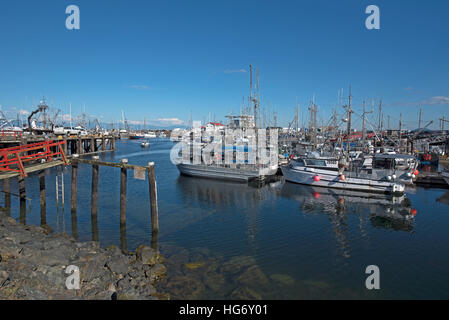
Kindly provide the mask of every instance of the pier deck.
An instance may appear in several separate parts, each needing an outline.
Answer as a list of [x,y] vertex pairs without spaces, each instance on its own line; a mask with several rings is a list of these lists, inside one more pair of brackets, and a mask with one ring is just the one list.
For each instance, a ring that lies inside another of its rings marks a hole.
[[[28,175],[29,174],[50,168],[65,164],[59,159],[48,162],[29,165],[25,167],[25,171]],[[12,178],[19,176],[20,176],[20,173],[16,172],[1,172],[0,175],[0,180]]]

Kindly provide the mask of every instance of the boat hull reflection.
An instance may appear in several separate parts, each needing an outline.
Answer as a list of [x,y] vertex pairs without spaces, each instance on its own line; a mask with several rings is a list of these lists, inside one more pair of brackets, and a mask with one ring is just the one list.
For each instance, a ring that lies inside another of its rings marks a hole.
[[356,191],[332,189],[307,186],[286,182],[280,191],[280,195],[287,198],[293,199],[299,202],[305,213],[323,213],[333,215],[344,215],[349,213],[362,214],[368,214],[372,226],[399,231],[412,231],[414,226],[414,216],[418,213],[411,206],[410,200],[405,196],[395,196],[383,194],[375,194]]

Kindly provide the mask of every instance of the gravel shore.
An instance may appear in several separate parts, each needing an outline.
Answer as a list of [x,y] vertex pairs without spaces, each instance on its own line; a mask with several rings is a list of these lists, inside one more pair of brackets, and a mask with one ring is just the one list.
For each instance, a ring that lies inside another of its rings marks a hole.
[[[142,300],[169,299],[168,295],[157,292],[155,288],[156,282],[165,276],[166,270],[162,257],[156,250],[144,245],[139,246],[134,253],[123,254],[118,247],[112,246],[104,249],[99,247],[98,242],[78,242],[66,233],[53,234],[48,226],[39,227],[31,225],[27,226],[20,224],[3,212],[0,212],[0,299],[26,300],[37,299],[97,299],[104,300],[125,299]],[[74,265],[79,271],[79,289],[67,289],[67,278],[76,278],[74,273],[67,273]]]

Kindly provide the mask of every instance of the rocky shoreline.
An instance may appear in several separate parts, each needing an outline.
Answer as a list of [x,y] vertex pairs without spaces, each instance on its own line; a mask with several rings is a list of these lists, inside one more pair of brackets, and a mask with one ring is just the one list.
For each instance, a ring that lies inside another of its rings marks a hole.
[[[67,300],[78,299],[113,300],[117,299],[148,300],[169,299],[168,294],[158,293],[154,285],[165,276],[166,268],[162,263],[164,258],[155,250],[145,245],[139,246],[134,253],[123,254],[118,247],[112,246],[104,249],[99,247],[98,242],[78,242],[66,233],[53,234],[48,226],[41,227],[30,225],[26,226],[19,223],[5,213],[0,211],[0,300],[8,299],[17,300],[48,299]],[[68,266],[76,266],[79,271],[79,289],[67,289],[66,280],[75,273],[68,273]]]

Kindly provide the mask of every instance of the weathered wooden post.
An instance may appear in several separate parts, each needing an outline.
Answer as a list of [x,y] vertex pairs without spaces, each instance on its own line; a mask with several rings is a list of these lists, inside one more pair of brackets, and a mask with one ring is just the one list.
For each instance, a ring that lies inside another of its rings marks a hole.
[[95,148],[95,143],[96,139],[92,137],[90,143],[90,152],[94,152],[96,151]]
[[[126,168],[122,166],[121,169],[120,191],[120,221],[126,223],[126,203],[127,183],[127,170]],[[125,164],[129,161],[126,159],[122,159],[120,163]]]
[[[122,166],[121,168],[120,191],[120,222],[121,248],[123,252],[127,252],[126,235],[126,207],[127,179],[127,170],[126,168]],[[122,159],[121,162],[123,164],[127,164],[128,160],[126,159]]]
[[77,153],[79,154],[83,154],[84,152],[84,150],[82,138],[78,138],[77,140],[78,148]]
[[155,177],[155,166],[154,162],[149,162],[148,165],[149,190],[150,197],[151,215],[152,233],[158,233],[159,229],[158,215],[157,192],[157,185]]
[[71,163],[72,167],[71,188],[71,215],[72,223],[71,221],[72,229],[72,234],[75,239],[79,238],[78,237],[77,222],[77,208],[76,204],[77,188],[77,181],[78,163],[77,159],[78,155],[74,154]]
[[[92,167],[92,179],[91,202],[91,213],[92,235],[92,239],[93,241],[97,241],[99,240],[98,235],[98,182],[99,168],[98,164],[93,164]],[[92,160],[98,160],[99,158],[98,156],[94,156]]]
[[4,200],[6,213],[9,215],[11,214],[11,201],[10,186],[10,182],[8,178],[6,180],[5,178],[3,182],[4,184],[3,190],[4,192]]
[[112,136],[111,139],[112,139],[111,142],[113,144],[111,144],[113,152],[114,151],[116,151],[116,145],[115,136]]
[[26,187],[25,180],[23,177],[19,177],[18,184],[19,182],[19,187],[20,207],[20,216],[19,220],[22,224],[26,224]]
[[41,225],[46,225],[46,196],[45,177],[45,171],[43,170],[39,172],[39,178],[40,198],[40,209],[41,221]]

